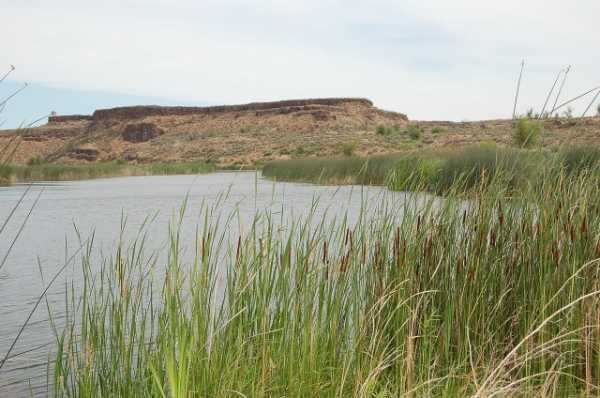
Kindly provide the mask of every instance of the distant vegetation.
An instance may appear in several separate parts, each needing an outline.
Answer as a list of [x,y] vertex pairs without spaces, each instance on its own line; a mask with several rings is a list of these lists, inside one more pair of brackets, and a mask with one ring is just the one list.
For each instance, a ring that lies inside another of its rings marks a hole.
[[160,175],[189,174],[199,174],[215,172],[217,169],[215,165],[204,163],[163,163],[134,165],[125,163],[119,158],[111,162],[106,162],[95,164],[66,164],[44,163],[40,155],[29,159],[26,165],[7,164],[3,169],[3,173],[0,177],[6,181],[59,181],[85,179],[127,176]]
[[535,120],[531,120],[526,118],[522,118],[517,121],[514,132],[513,137],[515,142],[519,147],[528,148],[533,148],[537,146],[539,138],[543,133],[543,125],[541,121]]
[[402,131],[400,129],[400,125],[395,125],[394,127],[390,128],[382,124],[376,126],[375,130],[375,134],[379,136],[387,136],[399,134],[407,136],[413,140],[419,140],[422,135],[422,130],[419,124],[411,124],[406,130]]

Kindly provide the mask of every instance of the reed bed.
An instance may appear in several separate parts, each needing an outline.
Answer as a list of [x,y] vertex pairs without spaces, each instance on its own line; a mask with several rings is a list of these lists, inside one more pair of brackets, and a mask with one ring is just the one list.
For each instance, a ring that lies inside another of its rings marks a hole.
[[284,181],[308,182],[322,184],[351,184],[374,185],[387,185],[390,175],[401,155],[394,154],[365,157],[356,157],[352,156],[338,157],[304,158],[270,162],[264,165],[262,171],[263,177]]
[[[278,181],[292,181],[325,184],[348,184],[381,185],[393,190],[416,191],[428,190],[444,196],[453,193],[464,196],[472,195],[473,191],[492,183],[507,183],[507,188],[512,195],[527,194],[526,187],[540,178],[546,178],[545,173],[550,172],[555,173],[557,168],[564,168],[567,173],[572,172],[576,173],[596,166],[600,157],[600,147],[593,145],[573,145],[567,140],[554,154],[547,151],[499,147],[492,143],[485,142],[465,148],[424,150],[379,156],[359,157],[304,158],[267,163],[263,169],[263,176]],[[496,179],[508,179],[500,182]]]
[[[524,183],[519,198],[508,198],[513,174],[503,171],[496,174],[491,183],[475,185],[468,201],[455,194],[442,198],[424,193],[397,197],[397,201],[379,200],[364,203],[357,222],[350,224],[343,215],[332,222],[311,213],[299,218],[257,210],[252,225],[236,230],[237,214],[220,214],[218,204],[201,208],[193,256],[185,256],[178,228],[189,213],[184,203],[172,219],[166,258],[145,246],[145,230],[127,244],[126,236],[115,254],[98,264],[91,264],[91,242],[82,258],[84,286],[72,286],[66,291],[67,327],[55,327],[56,347],[52,377],[55,397],[118,396],[219,397],[223,396],[422,397],[598,396],[600,375],[600,171],[597,166],[571,171],[558,162],[547,169],[544,179]],[[462,179],[456,179],[450,193],[463,192]]]
[[112,163],[84,164],[64,164],[46,163],[37,165],[27,165],[7,164],[4,170],[4,175],[0,175],[7,181],[59,181],[128,176],[161,175],[191,174],[198,174],[216,172],[216,166],[205,163],[166,163],[133,165]]

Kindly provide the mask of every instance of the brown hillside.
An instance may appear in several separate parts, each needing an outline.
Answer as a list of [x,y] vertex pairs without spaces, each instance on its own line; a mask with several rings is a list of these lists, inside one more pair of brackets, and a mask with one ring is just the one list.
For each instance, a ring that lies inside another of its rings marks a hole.
[[[221,165],[240,164],[259,164],[267,161],[298,156],[322,156],[340,154],[340,146],[346,142],[356,140],[358,144],[357,154],[363,155],[380,154],[420,147],[465,146],[484,140],[492,140],[502,145],[508,142],[510,121],[498,120],[479,122],[417,122],[423,132],[421,140],[413,140],[405,134],[377,135],[375,129],[377,125],[382,124],[401,133],[412,124],[404,114],[386,111],[374,107],[371,101],[364,99],[330,98],[322,99],[294,100],[233,106],[197,107],[174,107],[140,106],[98,110],[93,115],[51,116],[47,124],[22,132],[23,139],[14,156],[15,162],[24,162],[31,156],[41,155],[49,162],[84,163],[121,158],[127,162],[146,163],[165,161],[205,161]],[[577,123],[562,118],[545,121],[546,131],[542,145],[550,148],[559,145],[571,134],[574,141],[589,142],[600,142],[600,118],[586,118]],[[4,146],[14,131],[0,131],[0,148]],[[444,126],[444,132],[434,134],[430,130],[435,126]]]

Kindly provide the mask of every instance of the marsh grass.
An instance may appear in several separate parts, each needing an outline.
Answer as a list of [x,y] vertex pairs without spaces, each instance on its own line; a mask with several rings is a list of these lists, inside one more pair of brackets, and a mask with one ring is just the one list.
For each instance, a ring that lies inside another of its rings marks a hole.
[[216,166],[205,163],[167,163],[132,165],[122,164],[116,163],[80,164],[62,164],[48,163],[25,165],[12,164],[6,175],[5,179],[9,181],[58,181],[127,176],[162,175],[191,174],[198,174],[216,172]]
[[[290,217],[257,209],[251,226],[236,230],[237,213],[219,214],[219,205],[203,205],[192,258],[185,257],[178,228],[188,215],[185,202],[170,224],[166,258],[144,247],[145,237],[143,230],[128,244],[125,236],[115,255],[96,265],[83,256],[84,286],[67,289],[68,327],[57,331],[56,369],[53,375],[56,396],[170,396],[174,397],[235,396],[417,396],[548,396],[552,397],[597,396],[600,377],[600,303],[599,296],[600,216],[599,167],[569,173],[558,162],[543,179],[524,186],[518,199],[507,198],[512,176],[500,170],[490,184],[477,186],[468,200],[452,194],[443,199],[428,194],[400,195],[400,201],[379,200],[364,202],[358,220],[351,225],[343,214],[331,222],[311,211],[303,217]],[[463,191],[460,178],[449,191]]]
[[401,156],[397,155],[380,155],[382,156],[360,157],[348,156],[342,157],[302,158],[265,163],[261,172],[264,177],[281,181],[292,181],[309,182],[323,184],[352,184],[375,185],[387,185],[396,163]]

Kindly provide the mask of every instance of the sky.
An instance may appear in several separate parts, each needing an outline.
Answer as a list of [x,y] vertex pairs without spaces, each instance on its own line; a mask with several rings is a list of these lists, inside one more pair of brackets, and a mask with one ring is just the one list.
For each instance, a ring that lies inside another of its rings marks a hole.
[[[349,97],[369,98],[378,108],[406,114],[410,120],[470,121],[511,118],[517,97],[517,114],[532,108],[539,113],[548,100],[547,110],[600,86],[600,1],[596,0],[451,0],[298,0],[294,1],[272,0],[114,0],[94,1],[68,0],[24,0],[3,3],[0,16],[0,78],[10,72],[0,84],[0,103],[9,98],[0,114],[0,129],[44,123],[52,110],[59,115],[92,114],[94,110],[133,105],[197,106],[226,105],[308,98]],[[576,117],[592,106],[586,115],[594,115],[600,98],[597,90],[570,104]],[[14,97],[8,98],[25,84],[29,84]]]

